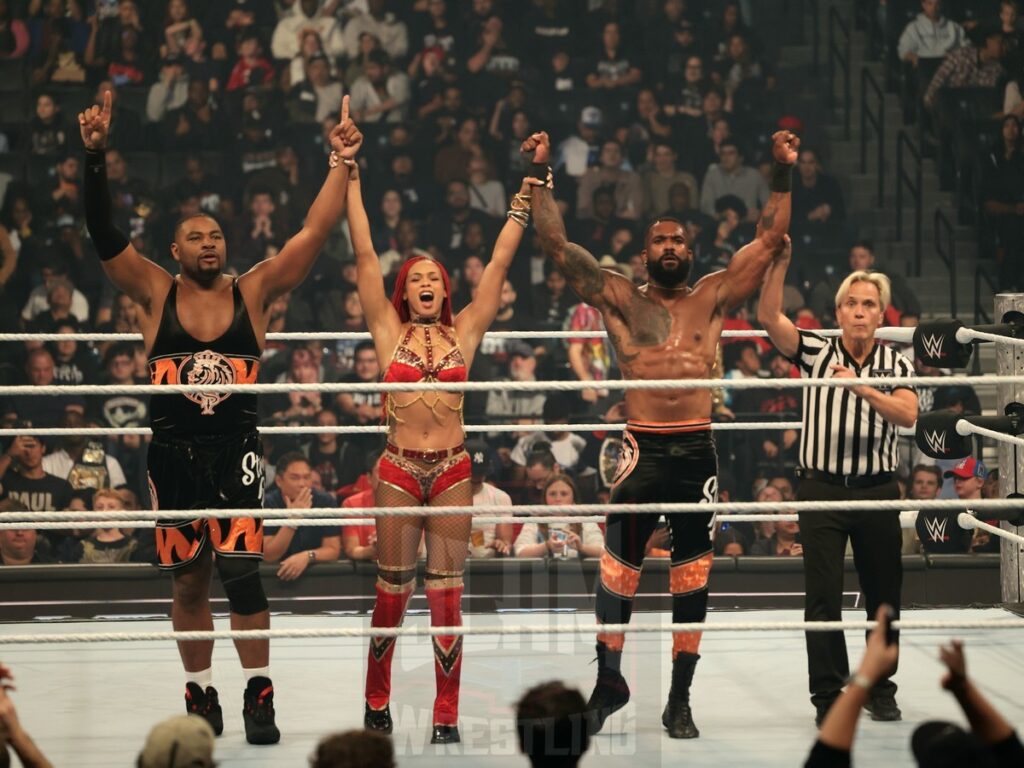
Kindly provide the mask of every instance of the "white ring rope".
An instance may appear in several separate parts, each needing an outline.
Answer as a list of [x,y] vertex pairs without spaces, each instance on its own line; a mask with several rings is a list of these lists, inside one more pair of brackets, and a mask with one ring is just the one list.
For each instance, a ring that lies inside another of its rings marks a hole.
[[[140,333],[115,333],[78,332],[74,333],[0,333],[0,342],[33,342],[77,341],[94,342],[143,341]],[[607,331],[489,331],[484,335],[490,339],[607,339]],[[266,333],[267,341],[320,341],[367,340],[373,338],[369,332],[296,332]],[[962,344],[980,341],[1024,345],[1024,339],[985,332],[962,326],[956,331],[955,340]],[[892,327],[877,328],[874,335],[876,339],[904,344],[912,344],[916,328]],[[745,330],[722,330],[721,338],[768,338],[767,331],[759,329]],[[840,329],[816,329],[814,333],[826,337],[841,335]]]
[[[241,640],[270,640],[288,638],[321,639],[338,638],[466,636],[545,635],[591,635],[599,633],[654,634],[673,632],[700,632],[711,633],[776,631],[789,632],[863,631],[874,629],[876,621],[858,621],[810,622],[804,621],[657,624],[651,623],[621,624],[589,624],[569,626],[480,626],[436,627],[417,624],[403,627],[350,627],[241,630],[65,633],[0,635],[0,645],[26,644],[30,643],[51,644],[114,642]],[[1024,619],[901,620],[893,623],[893,628],[902,631],[929,631],[959,629],[1024,630]]]
[[[473,525],[481,525],[507,523],[523,523],[540,521],[550,523],[607,522],[607,515],[512,515],[478,515],[473,513]],[[262,524],[274,527],[303,527],[337,525],[344,527],[348,525],[372,525],[377,521],[377,517],[328,517],[305,520],[292,518],[278,519],[265,517]],[[157,526],[156,520],[117,520],[117,525],[111,526],[111,520],[96,519],[92,520],[75,520],[75,528],[102,528],[107,527],[130,528],[152,528]],[[798,522],[799,515],[784,515],[728,515],[718,518],[718,522]],[[32,527],[42,530],[61,530],[68,527],[68,523],[49,520],[44,522],[33,521]],[[0,520],[0,530],[25,528],[26,522],[4,522],[9,517],[5,514]],[[480,510],[491,509],[487,507],[472,507]],[[96,512],[93,516],[98,517],[102,512]],[[902,527],[913,527],[912,523]]]
[[1019,346],[1024,345],[1024,338],[1020,338],[990,333],[981,331],[966,327],[959,328],[955,335],[955,340],[963,344],[981,341],[1006,343],[1010,345]]
[[865,386],[878,388],[907,387],[937,387],[959,385],[973,386],[980,384],[1024,384],[1024,375],[975,375],[919,377],[809,378],[681,379],[631,380],[610,379],[598,382],[573,380],[535,381],[478,381],[456,382],[348,382],[229,384],[51,385],[44,386],[26,385],[0,386],[0,396],[37,395],[72,395],[181,394],[207,392],[224,394],[253,393],[429,392],[528,391],[577,391],[597,389],[622,390],[769,389],[833,387],[850,388]]
[[[490,425],[464,425],[464,431],[468,433],[542,432],[561,432],[574,431],[579,432],[622,431],[626,429],[626,423],[567,423],[563,424],[512,424]],[[38,437],[76,435],[99,436],[126,435],[152,435],[152,430],[147,427],[126,427],[36,428],[0,428],[0,437],[24,435]],[[270,435],[305,434],[371,434],[386,433],[389,428],[383,425],[353,426],[257,426],[258,433]],[[791,429],[802,430],[802,423],[794,421],[786,422],[765,421],[761,422],[716,422],[711,425],[712,431],[740,431],[773,429],[784,430]],[[913,430],[907,430],[905,434],[913,434]]]
[[959,419],[956,424],[956,430],[958,434],[965,436],[973,434],[1024,447],[1024,437],[1011,435],[975,425],[964,419]]
[[[0,342],[63,341],[92,341],[96,342],[119,341],[143,341],[140,333],[101,333],[77,332],[73,333],[0,333]],[[484,334],[487,339],[607,339],[607,331],[489,331]],[[373,337],[367,332],[296,332],[266,333],[267,341],[304,341],[369,340]],[[915,328],[885,327],[876,330],[875,337],[880,340],[901,343],[912,343]],[[722,330],[721,338],[768,338],[768,333],[764,330]],[[841,332],[837,329],[822,329],[815,332],[823,336],[838,336]]]
[[1024,544],[1024,537],[1015,533],[990,524],[976,518],[970,514],[965,512],[958,515],[958,523],[962,529],[979,529],[1020,544]]
[[[511,505],[497,505],[486,507],[458,506],[405,506],[356,508],[316,507],[305,509],[232,509],[69,511],[10,511],[3,514],[4,521],[46,521],[72,523],[81,520],[153,520],[170,521],[225,517],[291,519],[328,519],[358,517],[421,517],[474,515],[473,510],[483,509],[496,516],[502,509],[516,515],[545,517],[617,514],[715,514],[733,511],[740,513],[777,513],[780,504],[775,502],[683,503],[547,505],[541,504]],[[908,500],[885,500],[803,501],[784,502],[790,513],[833,510],[874,512],[889,511],[907,512]],[[961,511],[965,509],[984,511],[1018,511],[1024,508],[1024,502],[1017,499],[985,499],[979,500],[937,499],[911,502],[918,511]]]

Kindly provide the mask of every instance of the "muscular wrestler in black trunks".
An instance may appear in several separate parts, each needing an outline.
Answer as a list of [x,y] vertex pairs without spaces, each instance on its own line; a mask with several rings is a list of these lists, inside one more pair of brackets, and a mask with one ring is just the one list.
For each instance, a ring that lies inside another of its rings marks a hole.
[[[140,319],[153,384],[234,384],[256,382],[271,303],[303,281],[344,207],[351,160],[362,138],[348,117],[348,96],[344,100],[341,123],[331,134],[330,172],[301,229],[279,252],[236,279],[223,273],[227,246],[218,222],[205,213],[183,219],[175,228],[171,252],[181,269],[175,277],[141,255],[113,225],[104,154],[111,114],[111,95],[107,92],[102,107],[94,106],[78,116],[86,151],[85,204],[88,228],[108,278],[141,307]],[[262,507],[264,472],[257,422],[256,394],[204,392],[154,397],[150,410],[154,436],[147,457],[153,508],[206,510]],[[173,573],[172,623],[176,630],[213,630],[208,588],[215,563],[228,600],[233,630],[269,628],[269,611],[257,568],[262,556],[262,520],[229,516],[158,523],[156,534],[159,566]],[[247,741],[256,744],[276,743],[280,737],[274,717],[273,688],[269,675],[269,640],[247,640],[235,642],[247,681],[243,711]],[[216,689],[212,685],[212,640],[177,644],[186,672],[186,710],[205,717],[219,735],[224,726]]]
[[[535,189],[533,196],[536,227],[544,248],[583,300],[600,310],[625,379],[697,379],[710,377],[725,314],[756,292],[790,224],[790,175],[800,141],[790,132],[777,132],[774,138],[772,193],[762,212],[754,240],[735,254],[727,267],[688,286],[692,257],[681,222],[670,218],[657,219],[646,229],[643,254],[651,280],[639,288],[618,273],[601,269],[592,254],[568,240],[553,193],[541,181],[549,177],[550,144],[546,133],[533,134],[523,145],[523,152],[534,152]],[[626,391],[627,426],[612,498],[613,502],[715,502],[717,489],[717,459],[710,431],[711,393],[708,389],[633,390]],[[659,515],[610,514],[607,520],[606,543],[596,601],[597,620],[604,624],[628,623],[639,581],[645,546],[658,521]],[[670,587],[674,622],[702,622],[706,615],[708,575],[712,564],[711,529],[714,515],[668,514],[671,543]],[[698,657],[700,633],[674,633],[672,687],[662,721],[672,738],[693,738],[699,735],[690,710],[689,691]],[[609,715],[629,702],[629,689],[620,672],[623,634],[601,633],[597,636],[598,678],[588,706],[596,730]]]

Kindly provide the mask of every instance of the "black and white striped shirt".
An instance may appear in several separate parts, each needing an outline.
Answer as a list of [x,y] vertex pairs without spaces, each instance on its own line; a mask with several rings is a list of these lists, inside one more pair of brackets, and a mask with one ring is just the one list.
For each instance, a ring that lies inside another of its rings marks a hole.
[[[804,390],[799,460],[801,467],[841,475],[873,475],[896,470],[898,462],[898,426],[886,420],[862,398],[854,394],[850,388],[828,387],[814,387]],[[800,370],[802,378],[833,378],[832,365],[843,365],[862,378],[914,376],[914,368],[908,358],[892,348],[876,343],[870,356],[861,367],[849,356],[841,342],[841,337],[825,338],[813,332],[800,330],[800,345],[793,361]]]

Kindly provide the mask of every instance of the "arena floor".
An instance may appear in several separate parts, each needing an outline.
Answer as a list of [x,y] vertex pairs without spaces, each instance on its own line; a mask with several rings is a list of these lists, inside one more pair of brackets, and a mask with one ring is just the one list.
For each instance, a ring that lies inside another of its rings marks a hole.
[[[623,668],[633,688],[633,699],[595,740],[583,766],[717,766],[800,766],[815,738],[812,707],[807,700],[803,635],[790,632],[706,634],[693,693],[695,719],[703,734],[697,741],[672,741],[665,736],[659,721],[669,684],[668,635],[630,636]],[[150,726],[164,717],[181,712],[182,682],[177,652],[171,643],[107,643],[98,644],[0,646],[0,658],[15,671],[18,690],[14,695],[21,719],[56,766],[111,766],[132,764]],[[435,747],[428,744],[434,683],[429,643],[419,638],[401,639],[395,665],[393,709],[398,766],[524,766],[516,750],[511,704],[526,687],[555,677],[575,683],[588,695],[595,672],[591,639],[562,634],[538,636],[467,637],[462,694],[461,745]],[[246,745],[240,714],[242,682],[235,653],[229,643],[219,643],[215,653],[215,679],[225,711],[225,730],[215,753],[220,766],[303,766],[318,739],[328,732],[361,726],[365,639],[274,640],[272,666],[282,743],[271,748]],[[854,759],[861,766],[910,766],[909,737],[916,723],[933,718],[962,719],[952,698],[940,690],[936,646],[954,634],[966,640],[970,673],[1012,723],[1024,724],[1023,630],[917,631],[904,633],[899,685],[904,722],[886,725],[862,718]],[[0,624],[0,634],[165,630],[167,621],[140,621]],[[589,614],[529,612],[468,616],[472,624],[568,627],[593,621]],[[368,619],[354,616],[279,616],[274,627],[360,626]],[[712,622],[800,620],[799,611],[713,612]],[[1010,617],[1000,609],[907,611],[904,617],[936,619]],[[848,632],[854,662],[862,635]],[[847,611],[846,619],[861,618],[860,612]]]

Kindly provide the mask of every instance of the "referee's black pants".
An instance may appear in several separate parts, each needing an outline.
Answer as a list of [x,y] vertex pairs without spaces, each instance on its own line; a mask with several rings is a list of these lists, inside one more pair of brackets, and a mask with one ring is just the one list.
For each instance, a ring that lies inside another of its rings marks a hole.
[[[880,603],[891,604],[899,616],[902,581],[902,534],[898,511],[860,511],[831,510],[800,512],[799,517],[805,576],[805,621],[841,621],[844,564],[847,541],[851,542],[867,615],[873,619]],[[850,676],[850,670],[844,633],[840,632],[805,632],[808,661],[809,685],[812,703],[827,703],[838,695]],[[835,501],[899,499],[899,489],[895,480],[869,488],[848,488],[805,478],[799,485],[799,500]],[[893,695],[896,690],[896,684],[887,678],[876,683],[873,695]]]

